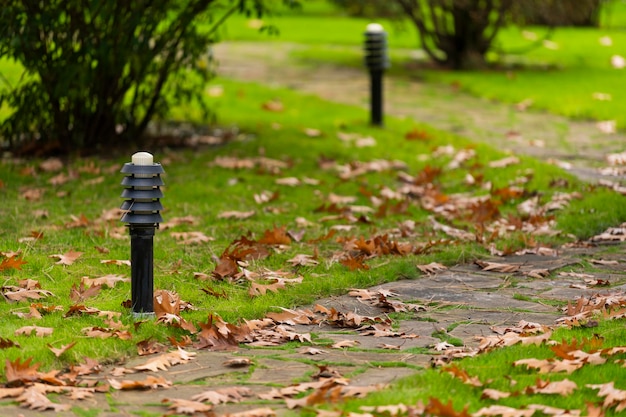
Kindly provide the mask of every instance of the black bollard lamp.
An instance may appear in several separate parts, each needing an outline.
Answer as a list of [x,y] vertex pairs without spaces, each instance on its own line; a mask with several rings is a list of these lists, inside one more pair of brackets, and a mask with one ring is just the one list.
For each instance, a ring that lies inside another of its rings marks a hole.
[[120,208],[125,211],[120,221],[128,224],[131,240],[131,292],[132,312],[136,315],[154,315],[153,302],[153,238],[162,218],[160,212],[163,208],[160,199],[164,196],[160,187],[164,185],[161,175],[164,171],[161,165],[153,162],[153,155],[147,152],[138,152],[132,155],[131,163],[125,163],[121,171],[125,176],[122,182],[124,189],[121,196],[126,199]]
[[372,23],[366,26],[365,37],[365,64],[369,71],[370,79],[370,113],[372,125],[383,126],[383,76],[384,70],[390,66],[387,50],[387,35],[381,24],[376,23]]

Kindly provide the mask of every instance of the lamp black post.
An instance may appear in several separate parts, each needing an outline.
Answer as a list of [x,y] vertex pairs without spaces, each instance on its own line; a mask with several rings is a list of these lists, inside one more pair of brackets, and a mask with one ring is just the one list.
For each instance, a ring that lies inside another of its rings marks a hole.
[[370,75],[370,112],[372,125],[383,126],[383,74],[385,69],[389,67],[389,61],[387,53],[387,35],[382,26],[376,23],[371,23],[366,27],[365,38],[365,64],[369,71]]
[[131,289],[132,313],[138,315],[153,314],[153,237],[162,219],[160,212],[163,208],[160,201],[163,196],[160,186],[164,185],[161,175],[164,171],[161,164],[154,163],[152,154],[145,152],[136,152],[132,157],[132,162],[124,164],[121,172],[127,174],[121,183],[125,188],[121,196],[126,199],[120,208],[125,211],[120,221],[128,223],[131,240]]

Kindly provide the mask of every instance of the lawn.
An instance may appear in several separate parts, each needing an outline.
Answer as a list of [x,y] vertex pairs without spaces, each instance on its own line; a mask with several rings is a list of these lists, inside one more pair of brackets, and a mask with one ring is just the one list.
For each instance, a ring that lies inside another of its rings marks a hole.
[[[616,55],[626,57],[626,3],[613,1],[604,14],[601,28],[557,28],[546,42],[541,42],[547,30],[539,27],[520,28],[512,27],[500,32],[490,57],[500,65],[493,70],[456,72],[433,70],[418,51],[419,41],[413,27],[406,23],[400,25],[382,21],[388,32],[389,53],[392,59],[390,74],[422,79],[431,82],[454,84],[472,94],[509,103],[530,102],[533,110],[545,110],[573,118],[599,120],[615,120],[618,128],[626,128],[626,95],[621,87],[625,80],[624,69],[613,68],[611,58]],[[235,41],[292,42],[308,46],[297,51],[295,57],[314,65],[318,62],[333,62],[341,65],[362,66],[363,31],[370,20],[347,17],[323,1],[306,2],[301,12],[289,11],[265,19],[262,23],[278,27],[280,32],[277,37],[258,31],[259,21],[238,17],[229,22],[222,36],[226,40]]]
[[[40,371],[58,370],[83,363],[86,357],[109,365],[136,356],[138,342],[152,340],[169,345],[198,340],[197,329],[209,326],[211,315],[230,323],[263,317],[268,312],[305,305],[323,297],[402,278],[424,279],[416,266],[436,262],[452,265],[490,256],[490,249],[509,253],[522,249],[553,248],[587,238],[626,221],[626,207],[620,194],[582,182],[558,168],[527,157],[514,158],[490,147],[408,120],[388,119],[385,129],[370,127],[366,111],[275,88],[217,78],[207,89],[207,99],[219,116],[220,131],[196,135],[197,146],[156,148],[154,159],[165,167],[164,223],[155,236],[155,288],[176,294],[191,307],[176,314],[191,326],[177,326],[171,317],[157,323],[133,316],[124,304],[130,296],[128,231],[119,220],[121,167],[131,156],[117,151],[106,157],[38,160],[3,157],[0,167],[0,265],[5,303],[0,304],[0,314],[5,317],[0,340],[0,381],[7,381],[7,364],[30,360],[40,364]],[[547,85],[574,79],[577,70],[598,78],[590,88],[578,82],[555,91],[572,92],[571,115],[594,117],[596,102],[583,98],[595,90],[615,94],[597,117],[624,121],[618,86],[611,84],[607,74],[619,74],[587,55],[582,60],[564,47],[553,52],[537,51],[525,56],[533,64],[556,57],[547,70],[516,69],[513,77],[503,72],[450,74],[423,70],[426,77],[437,82],[460,81],[462,86],[486,84],[477,94],[491,94],[504,101],[516,101],[536,91],[535,103],[559,107],[560,98],[541,89],[524,87],[534,75]],[[320,46],[338,35],[352,51],[356,66],[364,21],[337,17],[321,2],[312,2],[316,7],[308,17],[295,14],[275,18],[282,34],[278,41],[312,43],[307,59],[335,59]],[[399,383],[393,390],[343,405],[347,411],[361,411],[361,406],[402,402],[410,404],[433,397],[453,400],[457,411],[469,404],[474,410],[489,401],[479,401],[480,391],[438,370],[427,370]],[[545,347],[515,347],[461,362],[457,365],[493,388],[520,392],[535,382],[535,373],[511,366],[512,361],[533,356],[551,357],[553,351]],[[624,346],[623,321],[601,322],[602,347]],[[597,347],[587,329],[558,330],[552,340],[579,341],[586,352]],[[618,362],[571,376],[581,387],[597,375],[622,376]],[[594,390],[586,387],[557,406],[579,408],[596,397]],[[171,121],[202,124],[193,105],[174,110]],[[241,28],[251,22],[241,19],[232,21],[228,32],[233,39],[252,39],[256,35]],[[399,48],[412,48],[411,34],[389,41]],[[601,32],[573,31],[591,45]],[[528,404],[522,395],[504,401],[513,407]],[[511,389],[507,374],[520,381],[520,388]],[[57,356],[51,349],[75,344]],[[611,33],[618,49],[622,33]],[[36,331],[52,332],[49,336],[37,337]],[[502,37],[513,43],[514,31]],[[565,45],[570,37],[553,38]],[[106,277],[100,289],[94,280]],[[605,51],[591,48],[601,58]]]

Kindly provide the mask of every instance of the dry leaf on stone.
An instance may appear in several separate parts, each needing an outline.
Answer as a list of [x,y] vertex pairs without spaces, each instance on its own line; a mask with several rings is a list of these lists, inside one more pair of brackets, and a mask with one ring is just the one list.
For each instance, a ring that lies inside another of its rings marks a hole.
[[112,378],[108,379],[108,381],[111,387],[118,390],[140,390],[162,388],[169,388],[172,384],[172,382],[167,380],[163,377],[150,376],[145,377],[147,379],[134,381],[130,380],[124,380],[120,381]]
[[615,260],[610,260],[594,259],[590,259],[590,262],[593,264],[604,265],[618,265],[619,263],[619,261]]
[[547,269],[535,269],[528,271],[523,274],[529,277],[539,279],[547,277],[550,275],[550,271]]
[[447,270],[448,268],[444,265],[437,262],[431,262],[431,263],[423,265],[416,265],[416,266],[422,273],[430,275],[438,272]]
[[253,363],[252,362],[249,358],[238,357],[240,358],[233,358],[228,360],[224,362],[223,363],[222,365],[226,367],[236,368],[240,368],[249,366]]
[[308,346],[309,347],[304,347],[299,350],[298,353],[303,354],[314,355],[323,354],[327,353],[327,352],[321,349],[316,348]]
[[356,340],[345,340],[334,343],[331,347],[331,348],[338,349],[349,348],[354,347],[360,345],[360,344],[361,343]]
[[400,350],[402,346],[398,345],[394,345],[388,344],[383,343],[383,344],[378,345],[378,348],[386,350]]
[[23,406],[30,409],[43,411],[46,410],[53,410],[57,412],[67,411],[71,408],[71,404],[62,404],[54,403],[47,398],[45,394],[47,390],[43,384],[35,384],[26,388],[22,394],[15,399],[18,402]]
[[144,364],[133,367],[134,370],[139,371],[151,371],[156,372],[160,370],[166,370],[170,367],[179,364],[190,362],[196,354],[195,352],[188,352],[178,346],[178,349],[158,356],[149,360]]
[[443,341],[434,345],[434,350],[439,351],[444,351],[446,350],[455,348],[455,346],[447,342]]
[[161,401],[164,404],[169,404],[168,409],[173,413],[177,414],[194,415],[197,413],[207,413],[212,411],[213,409],[212,405],[208,405],[201,402],[182,399],[168,399],[166,398]]
[[234,403],[239,402],[245,398],[243,397],[249,397],[253,395],[252,390],[246,387],[230,387],[214,390],[207,390],[190,398],[195,401],[208,402],[215,405],[226,403]]
[[510,273],[518,271],[520,268],[520,264],[509,264],[505,263],[489,262],[478,260],[474,263],[481,267],[483,271],[490,271],[502,273]]

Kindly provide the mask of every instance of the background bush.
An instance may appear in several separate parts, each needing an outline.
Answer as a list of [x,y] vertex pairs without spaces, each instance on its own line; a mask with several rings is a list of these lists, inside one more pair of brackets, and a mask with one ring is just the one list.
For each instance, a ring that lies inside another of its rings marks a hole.
[[201,99],[207,80],[212,77],[210,45],[217,41],[217,29],[233,13],[261,14],[267,11],[273,0],[149,0],[115,1],[80,0],[16,1],[6,0],[0,10],[0,57],[15,60],[23,66],[24,73],[18,85],[10,85],[0,91],[0,105],[8,106],[13,113],[0,124],[3,147],[33,149],[41,153],[53,151],[67,152],[76,149],[97,151],[109,146],[135,140],[141,136],[152,119],[165,115],[170,106],[180,100]]

